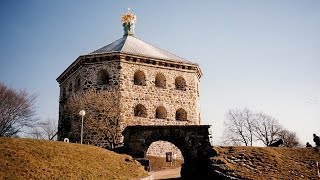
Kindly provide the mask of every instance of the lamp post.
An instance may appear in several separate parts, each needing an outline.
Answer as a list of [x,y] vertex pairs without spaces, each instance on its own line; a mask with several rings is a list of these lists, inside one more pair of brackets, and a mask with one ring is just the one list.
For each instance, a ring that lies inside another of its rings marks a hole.
[[79,113],[79,114],[82,118],[81,129],[81,145],[83,142],[83,119],[86,112],[83,110],[82,109]]

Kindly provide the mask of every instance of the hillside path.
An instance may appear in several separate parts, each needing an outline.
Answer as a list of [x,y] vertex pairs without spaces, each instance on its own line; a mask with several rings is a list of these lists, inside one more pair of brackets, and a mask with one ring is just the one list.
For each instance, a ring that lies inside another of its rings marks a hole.
[[181,167],[178,168],[165,170],[153,172],[151,173],[152,175],[155,180],[166,179],[180,179],[180,173]]

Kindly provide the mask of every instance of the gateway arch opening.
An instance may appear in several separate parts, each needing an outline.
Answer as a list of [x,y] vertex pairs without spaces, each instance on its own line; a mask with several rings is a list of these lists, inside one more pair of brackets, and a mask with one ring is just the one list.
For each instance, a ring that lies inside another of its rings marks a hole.
[[184,162],[181,167],[181,177],[191,179],[202,177],[209,177],[210,175],[210,157],[216,155],[211,146],[209,136],[209,131],[210,125],[190,125],[186,126],[180,125],[154,126],[156,125],[144,126],[138,126],[127,126],[125,130],[122,133],[124,137],[124,151],[128,154],[132,156],[136,159],[146,159],[148,149],[153,142],[158,141],[167,141],[173,144],[179,148],[184,158]]
[[[172,143],[171,142],[159,140],[159,141],[152,142],[147,150],[146,157],[149,161],[150,171],[159,171],[164,170],[181,168],[181,164],[183,164],[184,160],[183,156],[179,148]],[[180,170],[177,172],[180,173]]]

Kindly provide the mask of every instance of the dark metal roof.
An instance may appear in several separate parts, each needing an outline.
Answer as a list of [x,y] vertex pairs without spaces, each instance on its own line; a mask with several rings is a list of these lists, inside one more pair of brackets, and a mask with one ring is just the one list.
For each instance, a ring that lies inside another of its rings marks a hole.
[[88,54],[90,55],[99,54],[112,53],[117,52],[126,53],[134,55],[139,55],[152,58],[156,58],[187,63],[193,63],[173,54],[157,47],[147,43],[133,36],[125,36],[101,48],[90,53]]

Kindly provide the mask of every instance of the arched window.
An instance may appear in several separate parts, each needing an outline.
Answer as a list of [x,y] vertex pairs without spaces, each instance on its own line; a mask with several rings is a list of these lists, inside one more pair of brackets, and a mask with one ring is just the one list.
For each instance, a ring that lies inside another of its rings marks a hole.
[[137,71],[136,73],[135,71],[134,78],[134,84],[137,85],[145,86],[146,84],[146,80],[145,75],[143,71]]
[[75,90],[79,90],[81,87],[81,76],[77,76],[75,82]]
[[105,70],[100,70],[97,75],[97,84],[100,85],[108,85],[109,83],[109,78],[110,80],[108,72]]
[[155,85],[156,87],[165,88],[166,86],[166,79],[164,75],[160,73],[158,73],[155,78]]
[[160,106],[156,108],[156,118],[162,119],[166,119],[167,115],[167,111],[166,110],[163,106]]
[[177,110],[176,113],[176,120],[179,121],[187,121],[187,112],[183,109],[181,108]]
[[186,91],[186,82],[184,78],[180,76],[176,78],[175,81],[175,87],[177,90],[181,90]]
[[72,92],[72,83],[70,83],[68,89],[69,92]]
[[140,104],[139,104],[135,106],[134,111],[134,116],[141,117],[147,117],[147,111],[145,107],[146,106],[144,106]]

